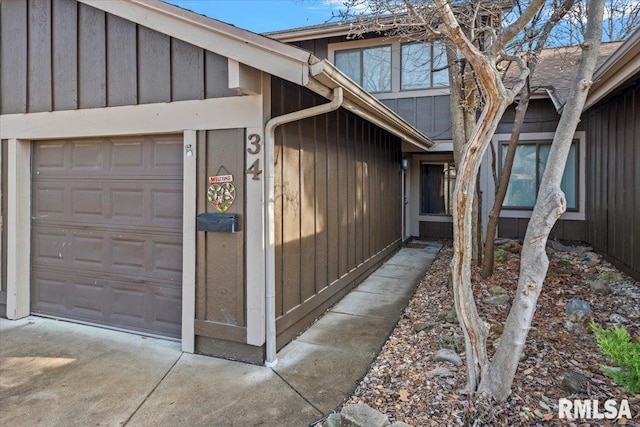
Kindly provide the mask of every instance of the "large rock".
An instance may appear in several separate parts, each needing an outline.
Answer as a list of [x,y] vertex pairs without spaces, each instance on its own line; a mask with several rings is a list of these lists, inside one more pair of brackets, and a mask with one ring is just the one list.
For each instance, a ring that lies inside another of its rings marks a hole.
[[387,427],[390,423],[387,416],[368,406],[362,403],[358,403],[354,405],[345,406],[341,411],[342,427]]
[[584,334],[590,332],[590,322],[592,311],[589,301],[574,299],[567,304],[565,311],[566,315],[565,320],[565,327],[571,332],[579,334]]
[[485,304],[496,305],[500,305],[506,303],[510,300],[509,296],[505,294],[501,294],[503,295],[494,295],[484,298],[483,301]]
[[577,393],[585,389],[588,382],[588,378],[584,375],[578,372],[570,371],[565,374],[560,386],[563,390],[569,393]]
[[458,354],[454,351],[448,348],[444,348],[437,351],[434,357],[434,361],[441,361],[448,362],[456,366],[462,366],[462,360]]
[[584,315],[588,315],[592,314],[592,310],[589,302],[587,301],[577,299],[573,299],[568,303],[566,307],[565,312],[568,317],[575,313],[579,311],[584,313]]

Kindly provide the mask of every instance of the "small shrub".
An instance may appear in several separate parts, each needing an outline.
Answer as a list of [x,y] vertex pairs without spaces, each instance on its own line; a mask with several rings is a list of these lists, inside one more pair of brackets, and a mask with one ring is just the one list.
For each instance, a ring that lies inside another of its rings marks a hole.
[[620,368],[618,369],[603,367],[603,371],[616,382],[634,394],[640,393],[640,343],[636,342],[632,342],[625,327],[616,327],[612,329],[604,329],[592,321],[591,327],[596,337],[601,352]]

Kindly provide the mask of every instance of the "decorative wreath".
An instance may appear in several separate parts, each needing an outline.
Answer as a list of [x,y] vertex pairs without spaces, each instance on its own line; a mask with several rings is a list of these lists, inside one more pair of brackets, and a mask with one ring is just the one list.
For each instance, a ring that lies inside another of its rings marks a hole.
[[231,183],[226,183],[222,184],[214,184],[209,187],[207,195],[209,201],[218,211],[223,213],[226,212],[233,203],[235,199],[235,186]]

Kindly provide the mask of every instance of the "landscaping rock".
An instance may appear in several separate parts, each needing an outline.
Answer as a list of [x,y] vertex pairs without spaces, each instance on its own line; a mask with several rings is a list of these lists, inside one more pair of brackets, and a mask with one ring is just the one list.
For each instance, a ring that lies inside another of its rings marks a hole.
[[600,264],[601,260],[599,255],[598,255],[593,252],[586,252],[582,260],[584,264],[588,267],[593,267],[599,264]]
[[443,335],[436,338],[438,344],[442,347],[451,349],[457,353],[464,351],[465,345],[463,336],[456,334],[452,335]]
[[510,300],[510,296],[504,294],[502,295],[495,295],[484,298],[483,301],[485,304],[496,305],[500,305],[506,303]]
[[326,422],[326,427],[342,427],[342,419],[341,415],[336,413],[332,413],[327,417]]
[[345,406],[341,411],[342,427],[387,427],[390,423],[386,416],[374,409],[362,403],[356,403],[358,404]]
[[454,324],[458,324],[458,321],[456,312],[454,308],[447,310],[440,311],[439,318],[444,321],[448,323]]
[[588,382],[588,378],[584,374],[574,371],[570,371],[565,374],[560,387],[565,391],[569,393],[577,393],[584,390]]
[[584,315],[588,315],[592,314],[592,310],[589,302],[583,300],[573,299],[568,303],[566,307],[565,312],[568,317],[575,313],[579,311],[584,313]]
[[501,263],[506,262],[507,258],[507,253],[504,249],[500,248],[497,248],[494,252],[494,260],[495,262],[499,262]]
[[462,366],[462,360],[458,354],[453,350],[446,348],[437,351],[434,357],[434,361],[441,361],[448,362],[456,366]]
[[434,369],[429,371],[425,374],[427,378],[442,377],[444,378],[449,377],[453,377],[455,374],[446,368],[442,367],[438,367]]
[[570,301],[566,307],[565,312],[566,313],[565,324],[568,331],[580,334],[590,332],[590,325],[589,327],[592,311],[589,301],[575,299]]
[[427,328],[429,326],[425,323],[421,322],[418,322],[414,324],[414,328],[413,328],[415,332],[419,332]]
[[502,295],[507,293],[506,289],[500,286],[493,286],[488,290],[491,295]]
[[597,294],[604,295],[609,294],[611,291],[610,287],[607,281],[597,278],[593,278],[589,280],[589,286],[592,291]]
[[411,427],[410,425],[400,421],[397,421],[393,423],[388,427]]
[[617,313],[613,313],[615,314],[611,314],[609,319],[614,323],[619,324],[624,324],[629,323],[629,320],[623,316]]

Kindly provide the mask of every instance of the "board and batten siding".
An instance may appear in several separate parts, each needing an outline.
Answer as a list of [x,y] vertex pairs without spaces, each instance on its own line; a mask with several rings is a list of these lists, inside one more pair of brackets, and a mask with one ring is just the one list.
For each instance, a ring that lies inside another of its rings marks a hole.
[[197,231],[196,240],[197,267],[196,272],[195,341],[196,352],[206,354],[262,364],[264,351],[262,347],[247,346],[245,250],[246,243],[245,232],[246,227],[245,214],[246,201],[244,128],[221,130],[199,131],[197,135],[197,213],[218,213],[207,198],[209,176],[231,174],[236,193],[234,202],[225,213],[232,214],[239,214],[239,231],[234,233]]
[[[401,143],[396,137],[343,109],[281,126],[276,130],[275,153],[275,172],[276,300],[278,348],[283,346],[305,328],[322,312],[370,273],[383,259],[399,246],[401,239]],[[327,100],[304,89],[274,78],[272,82],[272,116],[277,116],[328,102]]]
[[131,105],[235,96],[236,92],[228,88],[228,67],[226,58],[73,0],[3,0],[0,5],[0,114],[27,113]]
[[640,74],[636,74],[629,83],[589,110],[585,115],[587,126],[587,232],[589,243],[622,270],[640,280]]
[[435,140],[449,140],[452,138],[451,129],[450,96],[420,96],[418,97],[401,97],[390,99],[383,99],[380,101],[410,123],[427,136]]

